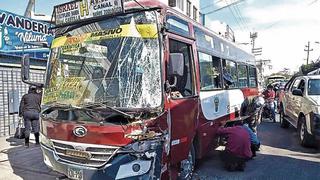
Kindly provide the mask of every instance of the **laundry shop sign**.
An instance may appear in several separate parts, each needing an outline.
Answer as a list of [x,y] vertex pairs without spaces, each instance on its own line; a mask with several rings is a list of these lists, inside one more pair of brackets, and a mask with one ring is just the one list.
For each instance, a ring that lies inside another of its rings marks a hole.
[[50,28],[50,24],[43,22],[34,20],[9,12],[0,9],[0,53],[5,54],[11,54],[16,55],[29,54],[30,56],[35,58],[46,59],[49,53],[49,49],[40,47],[39,46],[31,45],[33,43],[45,43],[49,46],[53,39],[53,34]]

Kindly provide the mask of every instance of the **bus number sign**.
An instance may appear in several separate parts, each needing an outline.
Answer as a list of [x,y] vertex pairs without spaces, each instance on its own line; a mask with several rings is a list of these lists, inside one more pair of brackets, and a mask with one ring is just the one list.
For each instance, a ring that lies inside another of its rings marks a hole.
[[69,24],[77,22],[81,20],[83,20],[101,16],[114,14],[116,13],[123,12],[123,4],[122,0],[76,0],[64,4],[58,5],[54,7],[55,21],[55,25]]

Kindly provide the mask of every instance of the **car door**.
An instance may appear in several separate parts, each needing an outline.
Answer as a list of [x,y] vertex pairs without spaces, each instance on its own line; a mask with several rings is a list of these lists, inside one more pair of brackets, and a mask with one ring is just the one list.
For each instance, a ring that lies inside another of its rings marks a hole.
[[[301,111],[303,100],[304,97],[293,95],[292,96],[292,114],[293,118],[292,119],[295,125],[297,125],[298,121],[299,115]],[[298,90],[299,88],[302,92],[302,94],[304,94],[305,88],[305,84],[306,84],[304,79],[301,79],[297,88]]]
[[294,113],[294,109],[296,105],[295,104],[295,96],[292,94],[293,90],[298,88],[300,82],[300,78],[296,78],[298,79],[295,79],[290,88],[289,92],[287,93],[286,100],[286,115],[290,117],[290,121],[295,118]]

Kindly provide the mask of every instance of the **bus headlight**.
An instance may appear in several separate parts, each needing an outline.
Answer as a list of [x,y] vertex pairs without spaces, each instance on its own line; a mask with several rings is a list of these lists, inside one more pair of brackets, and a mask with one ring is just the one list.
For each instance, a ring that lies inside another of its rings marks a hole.
[[52,141],[42,134],[40,132],[40,140],[41,144],[42,144],[47,147],[52,148],[53,148],[53,144]]
[[135,143],[129,145],[122,150],[127,151],[132,151],[138,153],[143,153],[157,149],[158,145],[159,146],[161,142],[160,140],[142,140],[144,141],[140,141],[134,142]]
[[145,152],[149,150],[150,150],[151,144],[151,142],[149,141],[140,141],[133,143],[131,147],[133,151],[134,150],[136,152]]

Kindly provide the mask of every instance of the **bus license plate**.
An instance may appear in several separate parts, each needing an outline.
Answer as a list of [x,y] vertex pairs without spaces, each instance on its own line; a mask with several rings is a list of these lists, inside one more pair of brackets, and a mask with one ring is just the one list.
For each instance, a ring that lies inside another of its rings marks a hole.
[[72,168],[73,167],[68,167],[68,178],[75,180],[83,180],[83,171],[82,169]]

